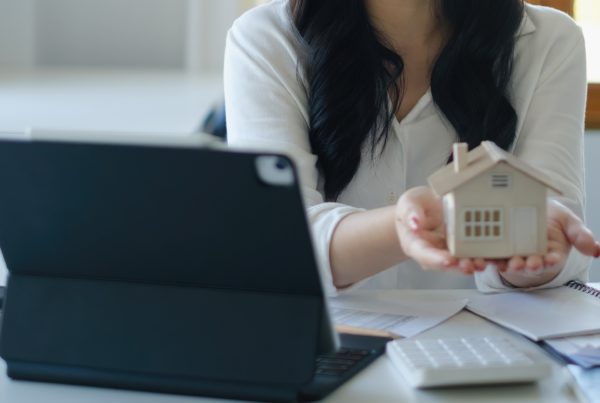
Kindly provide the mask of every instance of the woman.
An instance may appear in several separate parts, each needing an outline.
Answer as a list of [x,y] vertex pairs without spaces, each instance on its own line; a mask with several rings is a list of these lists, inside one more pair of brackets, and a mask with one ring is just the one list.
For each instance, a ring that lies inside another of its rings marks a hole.
[[[574,278],[585,279],[590,256],[600,256],[600,247],[581,221],[584,207],[583,140],[586,82],[584,45],[581,31],[568,16],[548,8],[527,5],[518,0],[277,0],[243,15],[230,30],[226,53],[225,84],[229,139],[231,145],[284,152],[294,158],[298,168],[326,288],[331,293],[362,283],[371,288],[445,288],[470,286],[470,277],[456,276],[457,272],[474,275],[478,287],[485,292],[516,287],[553,287]],[[467,142],[471,150],[483,140],[490,140],[548,174],[565,196],[548,201],[549,250],[545,256],[514,257],[503,261],[487,262],[480,259],[453,259],[446,248],[440,202],[425,185],[427,177],[448,162],[453,142]]]

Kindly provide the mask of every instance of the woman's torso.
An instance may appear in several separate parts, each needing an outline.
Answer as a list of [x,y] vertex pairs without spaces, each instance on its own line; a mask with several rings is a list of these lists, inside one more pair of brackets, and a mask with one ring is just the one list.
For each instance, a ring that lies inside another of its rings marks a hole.
[[[372,159],[370,151],[366,150],[356,175],[338,199],[339,203],[366,209],[372,209],[395,204],[404,191],[415,186],[425,185],[429,176],[447,163],[452,144],[458,138],[455,131],[434,104],[431,91],[427,91],[401,121],[395,120],[383,152]],[[519,117],[518,136],[513,147],[515,154],[519,154],[523,121],[540,78],[541,72],[552,41],[546,38],[557,27],[552,27],[552,20],[556,19],[555,12],[542,8],[528,6],[516,42],[513,76],[510,85],[510,99]],[[261,39],[277,41],[284,51],[273,59],[273,71],[277,74],[278,69],[293,70],[284,74],[292,102],[296,103],[308,129],[308,94],[303,82],[302,49],[293,27],[286,0],[275,0],[245,18],[255,24],[260,24],[263,32],[273,31],[273,36]],[[474,284],[473,278],[455,274],[424,272],[413,262],[407,262],[370,278],[360,286],[366,288],[472,288]],[[301,177],[306,185],[308,176],[316,175],[306,163],[301,163]],[[238,145],[251,145],[253,139],[242,139]],[[322,178],[318,175],[317,190],[322,190]],[[311,197],[307,197],[308,207],[313,203]],[[264,147],[265,143],[258,140],[257,145]]]

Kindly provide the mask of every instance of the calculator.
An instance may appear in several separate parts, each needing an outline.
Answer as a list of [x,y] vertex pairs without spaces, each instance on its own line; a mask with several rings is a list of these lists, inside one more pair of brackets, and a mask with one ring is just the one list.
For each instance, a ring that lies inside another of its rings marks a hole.
[[420,388],[463,385],[476,385],[485,384],[534,382],[550,375],[551,367],[549,363],[541,359],[531,358],[507,339],[502,337],[467,337],[463,338],[412,339],[395,340],[387,344],[387,354],[394,365],[411,386]]

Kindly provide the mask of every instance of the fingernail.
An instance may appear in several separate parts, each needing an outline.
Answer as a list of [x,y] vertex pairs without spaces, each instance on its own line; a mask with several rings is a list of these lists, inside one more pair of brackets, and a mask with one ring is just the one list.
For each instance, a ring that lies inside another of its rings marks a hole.
[[409,225],[412,230],[418,230],[419,228],[419,221],[417,217],[413,215],[409,219]]

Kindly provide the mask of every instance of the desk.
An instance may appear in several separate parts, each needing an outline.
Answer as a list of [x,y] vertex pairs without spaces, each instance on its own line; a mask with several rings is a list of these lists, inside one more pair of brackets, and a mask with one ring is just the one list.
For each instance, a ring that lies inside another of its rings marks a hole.
[[[521,403],[534,402],[544,403],[573,402],[577,401],[567,384],[560,365],[554,364],[551,377],[537,384],[516,385],[421,391],[409,388],[395,371],[388,359],[384,356],[328,397],[325,402],[353,403],[377,402],[382,403],[415,402],[426,403],[449,402],[465,403],[492,402],[517,402]],[[176,396],[128,391],[16,381],[8,379],[3,361],[0,365],[0,403],[103,403],[107,402],[130,403],[190,403],[219,402],[223,400],[183,396]],[[449,320],[423,334],[432,337],[439,337],[469,335],[505,335],[535,354],[546,355],[534,344],[471,313],[464,311]],[[478,291],[472,290],[397,290],[377,292],[357,292],[362,295],[372,295],[377,298],[392,299],[402,296],[432,300],[440,298],[467,298]]]

